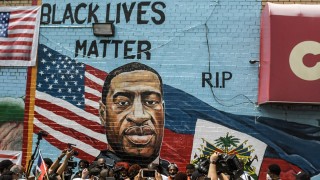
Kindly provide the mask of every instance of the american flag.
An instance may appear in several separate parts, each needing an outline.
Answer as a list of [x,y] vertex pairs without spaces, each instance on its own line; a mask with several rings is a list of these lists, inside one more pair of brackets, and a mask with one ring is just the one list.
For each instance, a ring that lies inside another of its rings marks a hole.
[[79,158],[83,159],[92,160],[99,154],[100,150],[106,149],[107,146],[104,128],[100,124],[98,112],[99,106],[99,101],[101,97],[101,90],[107,73],[85,64],[76,61],[51,49],[44,45],[40,44],[38,52],[38,69],[35,100],[34,119],[34,133],[44,130],[50,134],[46,139],[53,145],[61,149],[67,148],[67,143],[76,144],[76,148],[79,152]]
[[19,7],[0,7],[0,66],[35,66],[37,48],[38,44],[39,29],[40,19],[40,6],[34,6],[26,7],[23,6]]

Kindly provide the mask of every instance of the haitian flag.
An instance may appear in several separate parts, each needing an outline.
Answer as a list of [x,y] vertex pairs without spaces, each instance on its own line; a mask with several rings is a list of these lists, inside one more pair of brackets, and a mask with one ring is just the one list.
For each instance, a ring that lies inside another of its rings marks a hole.
[[[166,129],[170,129],[170,136],[182,141],[181,136],[175,136],[183,134],[186,139],[192,139],[195,132],[197,122],[201,119],[214,123],[216,123],[239,132],[245,133],[261,141],[267,145],[264,156],[264,159],[269,158],[274,162],[279,162],[278,159],[283,160],[298,167],[314,176],[320,173],[320,161],[316,158],[318,153],[320,150],[320,127],[318,127],[302,124],[295,123],[273,118],[238,115],[224,112],[216,109],[193,96],[184,92],[184,91],[165,85],[164,88],[164,93],[166,109],[166,120],[165,125]],[[170,151],[160,154],[170,154],[170,160],[174,157],[178,159],[180,152],[191,151],[191,147],[182,146],[182,148],[177,146],[172,142],[170,145],[171,153]],[[178,151],[171,151],[177,147]],[[213,132],[211,136],[215,136]]]
[[[256,150],[259,162],[255,166],[264,169],[270,161],[264,161],[271,158],[271,162],[279,162],[276,160],[282,160],[308,172],[312,175],[320,174],[320,162],[316,160],[317,154],[320,150],[320,128],[271,118],[237,115],[220,111],[193,96],[171,86],[163,84],[165,107],[165,124],[164,135],[160,154],[161,158],[177,164],[181,170],[193,159],[195,154],[193,150],[198,149],[196,139],[201,139],[201,126],[210,127],[221,127],[221,133],[227,129],[230,134],[226,133],[224,138],[233,140],[235,149],[229,149],[243,156],[250,160],[254,160],[255,153],[249,154],[252,150],[243,143],[242,139],[236,140],[239,134],[249,140],[248,144],[253,146]],[[89,65],[79,62],[40,43],[38,51],[38,68],[35,97],[34,120],[34,133],[43,130],[49,133],[48,137],[44,137],[50,144],[61,150],[65,149],[68,143],[76,144],[76,150],[80,152],[78,158],[92,161],[108,145],[103,127],[101,127],[98,113],[102,87],[107,73]],[[215,139],[219,139],[222,135],[212,131],[210,135],[204,133],[202,137],[211,135],[216,138],[207,141],[204,148],[215,145]],[[250,143],[253,139],[260,144],[260,149]],[[202,125],[204,121],[211,124]],[[231,130],[238,133],[233,135]],[[261,173],[255,172],[262,177]]]
[[42,157],[41,152],[39,149],[39,154],[37,163],[36,170],[35,179],[39,180],[43,180],[44,176],[47,174],[47,170],[46,165]]

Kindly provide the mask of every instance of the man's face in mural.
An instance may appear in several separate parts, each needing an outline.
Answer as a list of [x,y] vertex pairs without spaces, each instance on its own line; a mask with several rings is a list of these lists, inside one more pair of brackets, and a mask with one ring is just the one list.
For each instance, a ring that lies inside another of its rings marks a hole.
[[125,153],[125,155],[147,157],[158,156],[163,136],[164,120],[164,111],[161,87],[159,79],[156,74],[145,70],[135,70],[137,71],[126,72],[119,74],[111,80],[110,87],[106,99],[106,105],[101,103],[101,108],[104,112],[101,117],[106,126],[106,133],[108,142],[116,153],[121,154]]

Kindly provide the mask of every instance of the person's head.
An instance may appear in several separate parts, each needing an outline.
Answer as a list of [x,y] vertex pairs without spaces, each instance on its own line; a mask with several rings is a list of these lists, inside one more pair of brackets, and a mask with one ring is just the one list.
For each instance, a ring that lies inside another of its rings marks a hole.
[[106,178],[107,177],[111,176],[109,175],[110,171],[109,169],[103,169],[102,171],[101,169],[99,176],[99,180],[105,180]]
[[117,169],[119,172],[120,177],[124,179],[125,178],[128,176],[128,171],[130,166],[129,163],[125,162],[117,162],[115,165],[115,169],[113,170]]
[[88,168],[89,166],[89,162],[86,160],[80,160],[78,164],[78,168],[81,169]]
[[98,176],[100,174],[101,170],[101,169],[97,167],[92,167],[94,168],[90,168],[89,171],[89,177],[94,176]]
[[178,166],[174,163],[170,163],[168,166],[168,168],[169,176],[173,178],[174,176],[175,178],[175,176],[178,172]]
[[105,80],[102,92],[102,96],[99,110],[101,123],[106,127],[106,134],[108,142],[115,153],[123,159],[130,162],[131,158],[140,160],[149,163],[153,161],[159,154],[163,136],[164,124],[164,110],[163,99],[162,80],[160,76],[155,70],[150,67],[140,63],[134,62],[122,66],[115,69],[109,73]]
[[310,180],[310,176],[309,173],[303,171],[299,171],[296,175],[295,173],[295,179],[298,180]]
[[19,165],[13,165],[10,169],[10,170],[13,174],[13,179],[18,179],[22,178],[25,172],[25,170],[23,166]]
[[187,164],[186,167],[186,172],[187,176],[190,176],[188,177],[192,176],[192,175],[195,170],[195,166],[192,164]]
[[44,161],[46,165],[47,169],[49,169],[53,163],[53,161],[49,158],[43,158]]
[[175,175],[174,180],[187,180],[188,178],[187,174],[183,172],[179,172]]
[[280,178],[281,169],[279,165],[275,164],[272,164],[268,166],[267,179],[267,180],[271,179],[269,180],[273,179],[271,180],[276,180]]
[[128,175],[130,178],[134,178],[139,172],[141,168],[141,166],[137,164],[132,164],[134,165],[131,165],[128,171]]
[[0,162],[0,174],[2,174],[11,170],[9,169],[14,165],[12,161],[8,160],[4,160]]
[[100,158],[97,160],[97,164],[96,164],[98,168],[103,169],[107,168],[106,164],[106,160],[104,158]]

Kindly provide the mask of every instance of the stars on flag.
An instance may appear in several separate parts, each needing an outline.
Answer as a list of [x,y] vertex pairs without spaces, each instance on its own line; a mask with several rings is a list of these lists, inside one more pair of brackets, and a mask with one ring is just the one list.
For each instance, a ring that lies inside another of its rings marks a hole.
[[84,91],[84,75],[85,67],[83,63],[80,63],[64,55],[59,54],[49,48],[43,48],[39,53],[42,58],[38,65],[38,73],[39,75],[37,81],[37,90],[47,93],[55,97],[63,99],[79,107],[84,106],[84,99],[83,95]]

